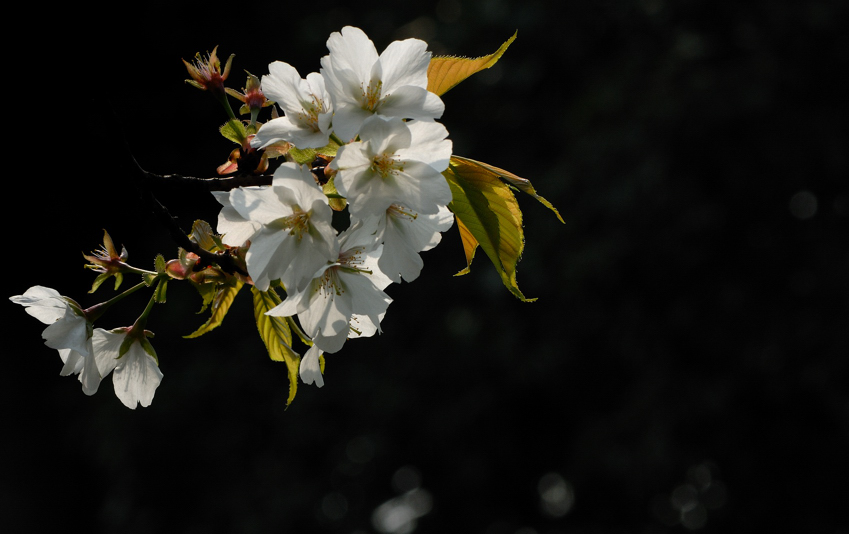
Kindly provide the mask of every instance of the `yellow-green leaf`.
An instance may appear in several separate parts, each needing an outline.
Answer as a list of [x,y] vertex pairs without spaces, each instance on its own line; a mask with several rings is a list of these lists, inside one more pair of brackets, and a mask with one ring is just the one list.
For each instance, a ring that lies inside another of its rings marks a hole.
[[468,266],[463,272],[467,272],[476,247],[474,241],[482,248],[498,271],[505,286],[518,298],[524,301],[537,300],[526,298],[519,289],[516,280],[516,267],[524,248],[524,237],[522,225],[522,214],[511,188],[495,173],[474,161],[452,156],[448,169],[443,173],[451,188],[453,200],[449,206],[459,222],[461,229]]
[[233,142],[239,145],[243,144],[247,137],[247,132],[242,122],[236,119],[231,119],[219,128],[221,135]]
[[479,244],[478,242],[462,221],[461,219],[457,218],[456,222],[460,235],[466,258],[466,267],[454,276],[458,276],[470,273],[470,267]]
[[297,391],[300,356],[291,349],[292,336],[287,317],[266,316],[266,312],[280,304],[281,300],[274,290],[260,291],[252,286],[254,314],[260,336],[265,344],[271,359],[275,361],[284,362],[287,368],[290,387],[287,402],[287,407],[295,397]]
[[428,81],[428,90],[440,96],[473,74],[491,67],[497,62],[517,36],[517,31],[494,53],[476,58],[470,58],[450,56],[437,56],[432,58],[429,64],[427,73]]
[[340,145],[333,140],[330,140],[329,144],[321,148],[308,148],[304,149],[290,148],[287,155],[291,156],[294,161],[300,164],[311,164],[319,153],[326,156],[335,156]]
[[225,284],[221,284],[216,293],[212,303],[212,309],[209,319],[200,327],[191,334],[184,336],[186,338],[196,338],[220,326],[229,310],[236,296],[242,287],[244,283],[235,277],[231,277]]
[[552,204],[536,192],[530,181],[524,178],[518,176],[510,172],[491,165],[466,158],[458,156],[452,156],[452,159],[465,162],[470,165],[474,165],[479,166],[498,176],[499,179],[506,182],[536,199],[545,206],[554,212],[560,222],[565,223],[558,211]]
[[219,238],[215,234],[210,224],[202,220],[196,220],[193,224],[192,229],[188,237],[193,241],[199,245],[202,249],[213,252],[221,250],[224,250]]

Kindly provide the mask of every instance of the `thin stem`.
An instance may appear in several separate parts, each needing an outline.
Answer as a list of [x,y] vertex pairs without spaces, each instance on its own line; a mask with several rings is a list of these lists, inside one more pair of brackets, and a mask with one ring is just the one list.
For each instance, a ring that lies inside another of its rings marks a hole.
[[339,139],[335,132],[331,132],[330,137],[330,139],[339,145],[340,147],[345,145],[347,143],[343,142],[340,138]]
[[133,293],[146,286],[145,282],[141,282],[110,299],[106,301],[87,308],[84,312],[87,319],[91,322],[93,322],[104,314],[110,307]]

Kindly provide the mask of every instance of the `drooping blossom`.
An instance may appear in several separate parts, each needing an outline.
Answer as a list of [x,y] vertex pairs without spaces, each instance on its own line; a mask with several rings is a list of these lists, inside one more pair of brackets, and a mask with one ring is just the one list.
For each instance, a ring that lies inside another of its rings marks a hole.
[[100,375],[93,357],[91,336],[92,326],[77,303],[59,294],[56,290],[42,286],[33,286],[22,295],[10,297],[10,301],[24,306],[29,314],[48,326],[42,333],[46,346],[57,350],[64,365],[60,373],[63,377],[73,374],[79,375],[84,393],[91,395],[97,391],[100,381]]
[[159,367],[155,352],[143,333],[134,333],[131,329],[123,328],[110,331],[95,328],[92,338],[94,353],[101,376],[105,378],[111,372],[113,376],[113,384],[116,395],[127,408],[135,409],[139,404],[144,407],[150,406],[156,390],[164,376]]

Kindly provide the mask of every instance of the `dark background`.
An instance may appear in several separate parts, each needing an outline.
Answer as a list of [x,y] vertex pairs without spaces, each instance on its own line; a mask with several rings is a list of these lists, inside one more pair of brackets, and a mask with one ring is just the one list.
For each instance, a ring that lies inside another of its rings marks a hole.
[[[211,98],[187,85],[183,60],[218,46],[222,58],[235,54],[231,86],[244,86],[244,69],[261,76],[272,60],[288,61],[304,75],[318,68],[328,34],[348,24],[361,26],[381,50],[395,38],[425,38],[435,53],[475,56],[492,52],[518,29],[518,37],[498,65],[446,93],[444,118],[457,152],[526,176],[560,211],[566,224],[527,195],[518,197],[525,215],[526,247],[518,285],[535,303],[521,303],[504,288],[482,252],[465,277],[456,227],[425,258],[425,270],[416,282],[388,288],[394,300],[378,337],[353,341],[328,359],[324,388],[302,386],[292,406],[284,410],[288,384],[282,365],[269,361],[253,324],[247,291],[221,327],[198,340],[181,339],[205,321],[192,289],[176,283],[149,322],[165,377],[150,408],[127,410],[114,395],[108,378],[94,397],[84,396],[76,379],[59,376],[61,361],[39,338],[44,326],[10,302],[4,313],[5,368],[3,437],[0,441],[0,531],[80,530],[123,533],[296,532],[363,534],[385,532],[512,534],[730,532],[849,533],[849,311],[847,224],[849,205],[846,88],[837,81],[849,62],[846,3],[662,1],[578,2],[441,0],[400,4],[233,4],[225,8],[152,1],[126,12],[62,8],[29,13],[50,28],[4,46],[7,98],[5,279],[9,297],[41,283],[90,305],[112,294],[111,284],[87,295],[93,277],[80,254],[97,248],[104,228],[129,250],[131,262],[149,268],[157,252],[173,258],[177,248],[134,195],[127,147],[148,171],[210,177],[232,147],[215,130],[225,119]],[[187,227],[195,217],[215,222],[218,204],[209,198],[168,193],[162,198]],[[108,328],[130,324],[149,297],[138,293],[97,326]],[[404,524],[405,503],[421,513],[416,524]]]

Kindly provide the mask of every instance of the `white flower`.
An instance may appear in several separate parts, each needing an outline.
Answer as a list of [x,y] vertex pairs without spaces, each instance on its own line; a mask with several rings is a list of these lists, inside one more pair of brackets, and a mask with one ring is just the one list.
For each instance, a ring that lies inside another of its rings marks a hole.
[[346,26],[339,32],[332,33],[326,43],[330,53],[321,60],[321,71],[334,105],[333,130],[344,142],[354,138],[365,120],[373,114],[411,119],[431,120],[441,117],[444,110],[444,103],[437,95],[427,90],[427,70],[431,57],[425,42],[415,39],[392,42],[379,56],[373,43],[360,28]]
[[11,301],[25,306],[28,313],[42,322],[49,325],[42,334],[47,346],[57,350],[64,365],[60,372],[62,376],[77,374],[82,385],[83,392],[90,396],[97,391],[101,378],[93,354],[90,324],[79,307],[53,289],[41,286],[33,286],[22,295],[10,297]]
[[113,375],[113,384],[116,395],[126,407],[133,409],[139,404],[144,407],[149,406],[164,375],[159,369],[154,350],[148,341],[135,335],[129,334],[129,329],[118,329],[111,331],[95,329],[92,337],[94,352],[101,375],[105,378],[111,371]]
[[299,148],[318,148],[326,146],[329,142],[330,124],[333,113],[330,95],[326,92],[324,78],[318,73],[309,73],[303,80],[294,67],[286,63],[279,61],[269,64],[269,74],[262,77],[262,89],[264,94],[282,108],[284,115],[262,125],[251,144],[258,149],[279,140],[290,142]]
[[51,348],[58,349],[72,349],[84,356],[89,354],[87,340],[90,334],[87,320],[78,306],[72,306],[69,300],[59,294],[56,290],[42,286],[33,286],[22,295],[10,297],[11,301],[24,306],[29,314],[48,326],[42,333],[46,345]]
[[324,382],[321,370],[320,359],[322,352],[317,345],[313,345],[304,355],[301,359],[299,367],[299,374],[303,382],[308,385],[314,383],[319,388],[323,386]]
[[398,118],[384,118],[375,115],[364,122],[360,135],[360,141],[349,143],[340,148],[330,167],[338,171],[334,183],[339,193],[347,198],[351,215],[361,218],[382,213],[393,204],[400,204],[408,207],[417,213],[436,214],[452,200],[450,188],[442,173],[448,166],[452,150],[452,142],[446,139],[447,131],[443,125],[433,122],[412,121],[406,122]]
[[378,262],[380,268],[394,283],[400,283],[401,277],[409,283],[418,277],[424,263],[418,253],[434,248],[441,241],[441,233],[450,228],[454,220],[453,214],[447,207],[441,206],[437,214],[420,214],[398,204],[392,204],[386,211],[384,216],[379,219],[377,234],[383,241],[383,251]]
[[361,316],[374,325],[378,326],[391,300],[382,290],[391,282],[378,268],[377,261],[382,247],[374,236],[375,225],[360,223],[339,234],[338,259],[317,272],[314,278],[303,290],[288,292],[285,300],[266,314],[276,316],[292,316],[297,314],[302,327],[320,349],[328,353],[338,352],[351,334],[352,317]]
[[286,288],[297,289],[308,283],[319,269],[335,259],[336,234],[331,224],[332,212],[327,198],[318,187],[309,169],[289,161],[279,166],[269,187],[235,188],[226,198],[221,195],[216,196],[224,207],[219,216],[218,231],[225,234],[224,242],[228,244],[243,243],[250,239],[250,246],[246,255],[246,266],[255,286],[265,292],[272,280],[280,279]]

